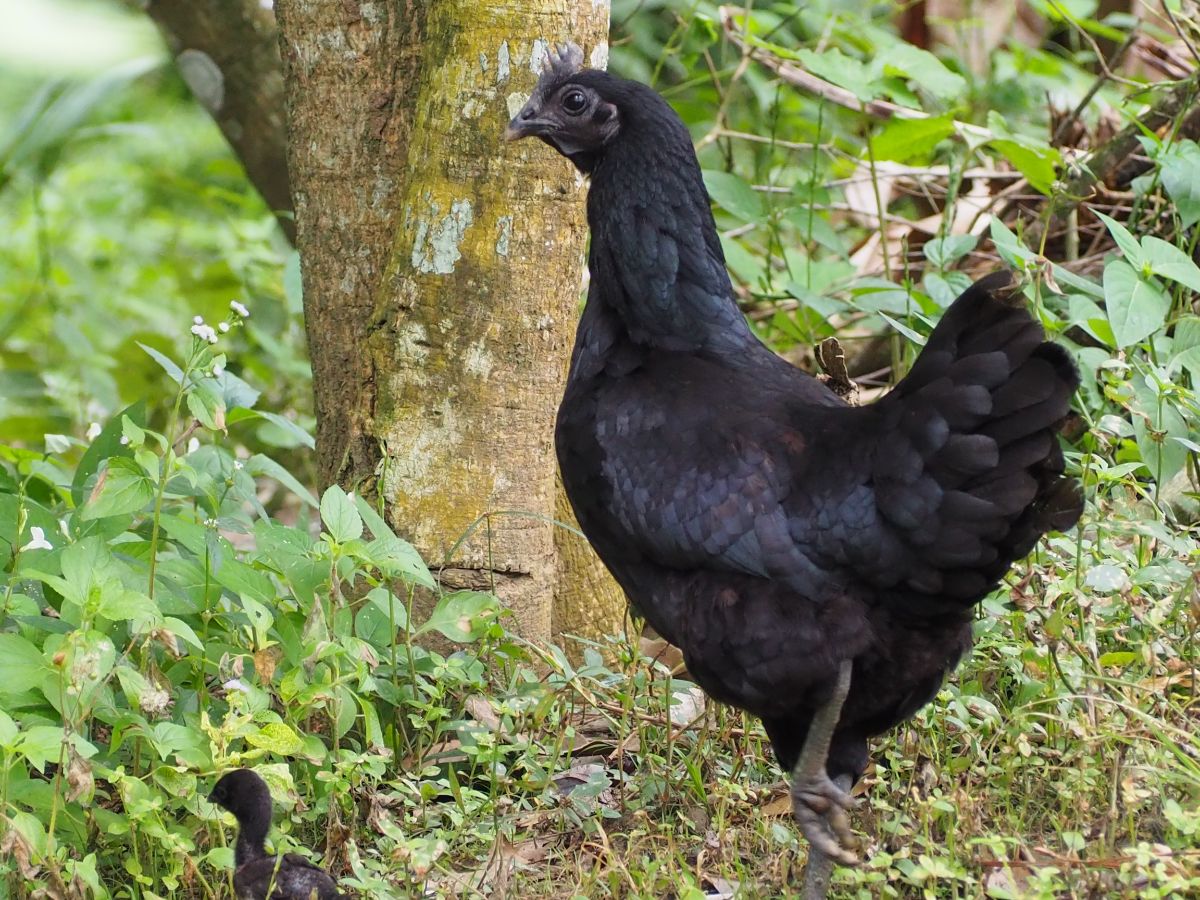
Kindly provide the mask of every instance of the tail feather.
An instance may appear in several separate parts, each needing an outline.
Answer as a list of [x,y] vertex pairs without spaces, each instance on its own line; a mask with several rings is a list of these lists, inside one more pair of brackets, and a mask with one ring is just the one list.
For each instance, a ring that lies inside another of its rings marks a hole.
[[968,602],[976,599],[1000,578],[1014,560],[1028,553],[1043,533],[1073,527],[1083,508],[1078,484],[1063,477],[1064,463],[1057,432],[1080,380],[1073,361],[1063,348],[1045,341],[1042,328],[1025,308],[1020,292],[1006,272],[983,277],[949,307],[907,376],[881,404],[890,425],[876,468],[877,503],[883,516],[906,531],[906,539],[921,558],[907,582],[913,590]]

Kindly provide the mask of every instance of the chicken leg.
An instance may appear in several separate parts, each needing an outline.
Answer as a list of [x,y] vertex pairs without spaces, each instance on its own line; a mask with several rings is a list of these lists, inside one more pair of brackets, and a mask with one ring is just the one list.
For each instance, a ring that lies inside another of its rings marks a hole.
[[856,866],[858,859],[851,848],[856,844],[846,812],[852,804],[848,790],[851,785],[844,781],[839,784],[830,779],[826,769],[831,742],[850,686],[853,662],[845,659],[840,665],[832,695],[820,708],[812,720],[799,758],[793,771],[793,813],[810,846],[810,857],[806,871],[804,900],[821,900],[825,895],[833,862]]

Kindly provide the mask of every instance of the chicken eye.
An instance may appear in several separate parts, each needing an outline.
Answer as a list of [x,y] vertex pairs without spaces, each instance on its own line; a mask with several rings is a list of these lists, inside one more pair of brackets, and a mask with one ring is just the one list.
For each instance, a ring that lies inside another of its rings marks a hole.
[[572,90],[564,95],[562,99],[562,105],[564,110],[571,115],[578,115],[583,112],[587,105],[587,100],[585,94],[579,90]]

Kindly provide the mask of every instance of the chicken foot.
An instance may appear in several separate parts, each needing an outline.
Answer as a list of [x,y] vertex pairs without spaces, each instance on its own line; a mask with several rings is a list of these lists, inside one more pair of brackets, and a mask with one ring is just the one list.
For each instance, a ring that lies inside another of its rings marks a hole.
[[850,685],[853,663],[846,659],[840,665],[833,692],[813,718],[798,761],[793,771],[793,813],[810,846],[810,858],[806,871],[805,900],[819,900],[825,896],[833,861],[855,866],[859,861],[852,849],[857,843],[850,826],[846,811],[853,805],[848,790],[852,786],[849,780],[840,778],[838,783],[829,778],[826,768],[831,743]]

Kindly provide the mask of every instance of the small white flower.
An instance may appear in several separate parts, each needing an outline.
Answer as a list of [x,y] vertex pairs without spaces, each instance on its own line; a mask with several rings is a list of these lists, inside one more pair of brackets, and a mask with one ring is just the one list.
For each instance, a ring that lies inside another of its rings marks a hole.
[[189,454],[196,452],[200,446],[199,438],[193,436],[189,439],[186,452]]
[[45,537],[44,530],[40,527],[35,526],[30,528],[31,540],[19,549],[23,552],[29,550],[49,550],[54,549],[52,545]]
[[242,318],[247,318],[251,315],[248,309],[244,304],[236,300],[230,301],[230,309]]
[[119,441],[120,445],[129,445],[129,437],[123,434]]
[[226,333],[230,330],[230,326],[228,322],[223,321],[218,324],[218,328],[221,333]]
[[213,343],[217,342],[217,334],[213,327],[203,323],[199,323],[194,325],[190,328],[191,333],[203,340]]
[[233,465],[235,470],[240,470],[244,468],[244,463],[239,460],[235,460]]
[[244,682],[236,678],[234,678],[227,681],[223,684],[223,688],[227,691],[235,691],[248,692],[249,688]]
[[101,434],[102,428],[100,424],[96,422],[91,422],[86,433],[86,437],[89,442],[92,441]]
[[195,315],[193,318],[193,325],[203,325],[204,321],[203,317],[199,315]]
[[61,532],[66,538],[70,539],[70,532],[68,522],[68,520],[64,518],[59,520],[59,528]]
[[213,369],[213,373],[214,377],[221,375],[225,370],[224,365],[220,364],[214,364]]

